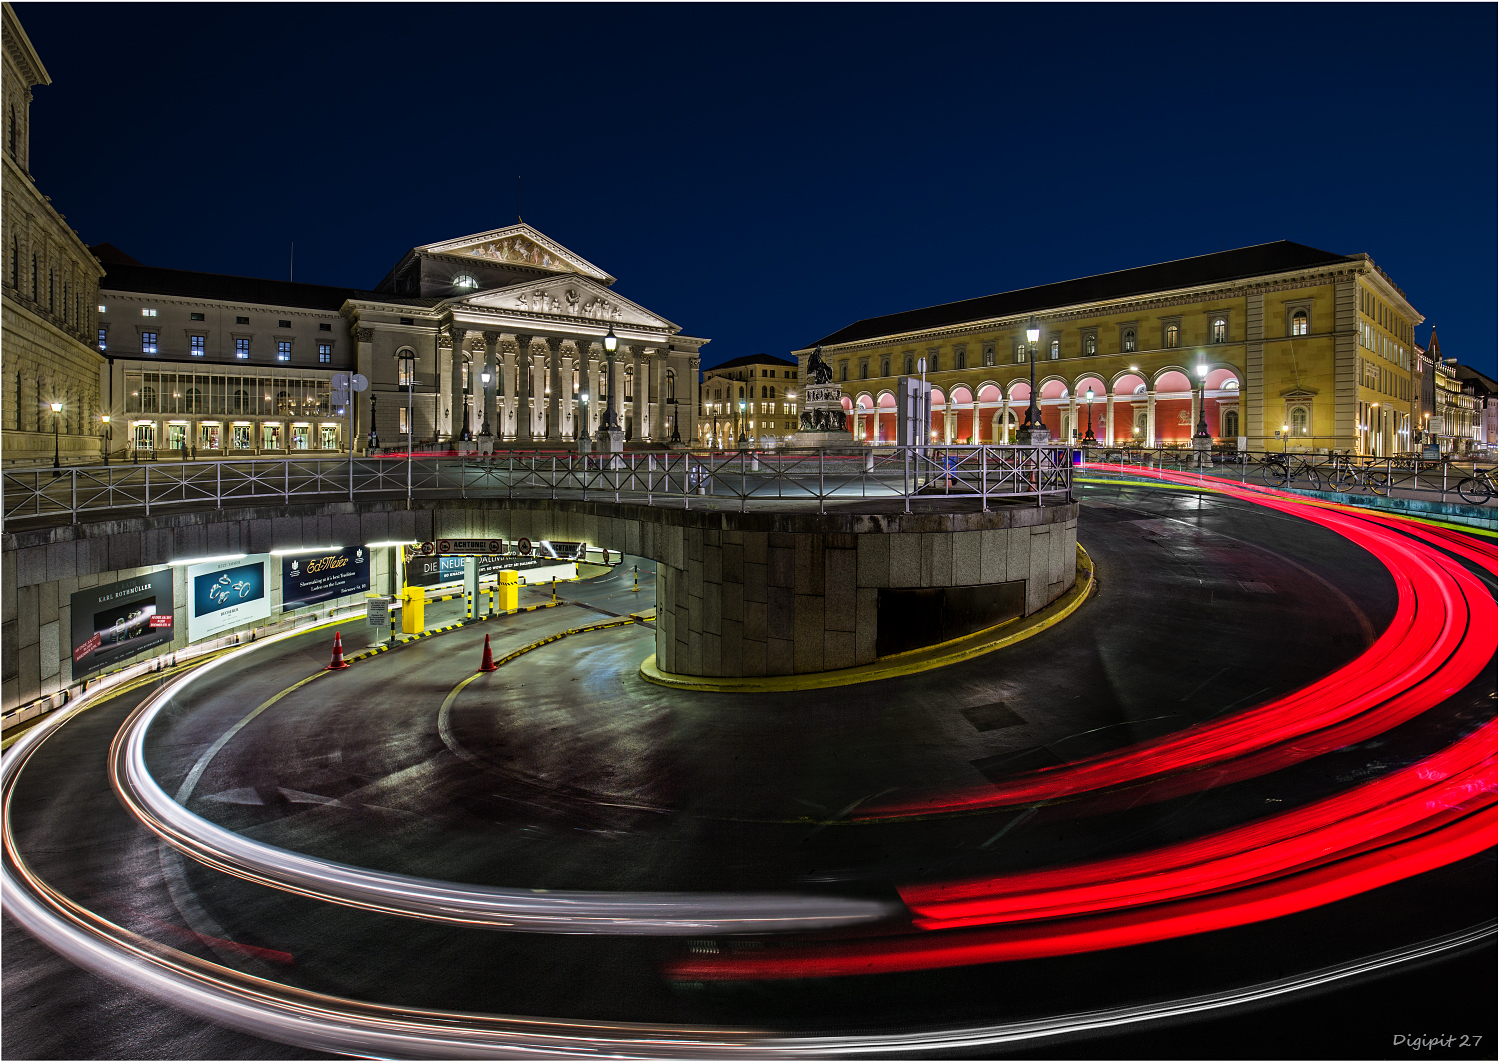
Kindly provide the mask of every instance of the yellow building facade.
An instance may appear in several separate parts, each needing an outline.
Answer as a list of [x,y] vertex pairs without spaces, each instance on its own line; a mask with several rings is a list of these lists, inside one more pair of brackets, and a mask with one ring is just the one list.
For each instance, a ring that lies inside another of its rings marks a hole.
[[1412,330],[1424,319],[1368,254],[1342,255],[1281,241],[859,321],[795,353],[803,370],[813,349],[819,347],[842,389],[856,441],[894,442],[896,378],[923,373],[933,388],[932,439],[952,443],[1003,443],[1013,439],[1029,402],[1032,350],[1025,334],[1034,318],[1041,333],[1034,354],[1039,409],[1054,438],[1111,445],[1189,445],[1201,415],[1218,444],[1248,449],[1343,450],[1382,456],[1410,450],[1417,393],[1413,375]]

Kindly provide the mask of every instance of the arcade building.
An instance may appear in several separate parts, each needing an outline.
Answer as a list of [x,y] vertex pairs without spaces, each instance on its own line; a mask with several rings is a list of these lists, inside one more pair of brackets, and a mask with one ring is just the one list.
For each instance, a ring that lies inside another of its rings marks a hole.
[[[932,439],[945,443],[1007,443],[1026,416],[1034,357],[1039,409],[1054,439],[1084,441],[1090,432],[1100,445],[1190,446],[1201,409],[1217,444],[1252,450],[1348,450],[1382,457],[1415,449],[1414,416],[1419,400],[1413,356],[1413,330],[1424,319],[1393,281],[1367,254],[1339,255],[1284,240],[857,321],[795,352],[802,370],[816,346],[835,373],[856,441],[887,444],[896,440],[896,379],[918,373],[921,358],[933,391]],[[1033,351],[1025,333],[1034,317],[1042,334]]]

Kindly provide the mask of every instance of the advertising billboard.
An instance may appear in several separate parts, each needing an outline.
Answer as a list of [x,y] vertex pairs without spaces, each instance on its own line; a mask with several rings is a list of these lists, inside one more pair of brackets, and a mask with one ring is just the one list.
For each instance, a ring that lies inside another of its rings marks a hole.
[[[408,563],[406,580],[409,585],[428,586],[463,581],[466,556],[426,556],[416,555]],[[509,556],[479,556],[477,560],[479,576],[484,579],[502,570],[525,570],[541,566],[546,561],[533,557]]]
[[267,554],[253,557],[207,563],[189,567],[187,575],[188,618],[189,640],[195,642],[246,623],[268,618],[270,614],[270,598],[266,572]]
[[338,597],[365,592],[370,589],[369,552],[364,546],[351,546],[325,552],[282,556],[282,582],[283,612],[321,603]]
[[76,679],[114,666],[129,657],[173,640],[173,571],[165,570],[73,593],[70,598],[71,616],[72,677]]

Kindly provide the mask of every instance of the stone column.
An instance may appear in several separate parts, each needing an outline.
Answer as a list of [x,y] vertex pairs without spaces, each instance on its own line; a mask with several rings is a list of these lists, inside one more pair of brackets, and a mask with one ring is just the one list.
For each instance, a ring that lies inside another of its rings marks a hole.
[[[594,363],[591,354],[591,345],[589,340],[581,338],[574,340],[575,362],[579,376],[579,396],[575,397],[575,415],[579,436],[591,435],[594,429],[595,406],[598,396],[595,381]],[[581,394],[586,394],[590,397],[587,403],[581,401]]]
[[1112,391],[1106,398],[1106,405],[1104,442],[1106,446],[1113,446],[1115,442],[1115,396]]
[[632,361],[632,396],[630,412],[631,436],[632,441],[639,442],[644,441],[644,412],[647,408],[646,385],[646,375],[643,369],[643,347],[632,343],[629,347]]
[[561,369],[561,348],[564,338],[557,336],[546,336],[545,341],[549,350],[547,368],[547,420],[546,437],[551,442],[561,441],[564,437],[561,410],[562,386],[560,377]]
[[1063,440],[1070,446],[1074,444],[1074,433],[1078,425],[1078,419],[1077,414],[1078,406],[1076,393],[1070,389],[1069,393],[1068,416],[1068,423],[1065,430],[1062,434]]
[[1008,420],[1009,410],[1009,399],[1007,393],[1002,392],[1000,403],[999,418],[996,430],[996,443],[1003,445],[1008,445],[1010,441]]
[[450,438],[457,440],[463,431],[465,404],[462,381],[463,365],[463,343],[468,331],[456,326],[449,326],[448,330],[451,346],[449,405],[450,414],[449,427]]
[[1148,447],[1153,447],[1157,446],[1156,431],[1156,418],[1155,414],[1156,394],[1154,390],[1146,391],[1146,403],[1147,419],[1144,444]]
[[495,416],[495,395],[500,383],[496,362],[496,352],[502,333],[487,331],[483,333],[484,351],[483,371],[491,376],[491,383],[483,386],[483,400],[480,431],[489,431],[492,435],[502,434]]
[[668,428],[667,373],[668,366],[667,351],[658,347],[651,359],[653,388],[655,392],[655,408],[651,412],[651,437],[653,441],[662,444],[667,443],[670,433]]
[[516,418],[516,383],[517,359],[514,353],[507,351],[503,354],[503,363],[501,370],[503,380],[504,394],[503,402],[497,411],[498,419],[496,426],[497,439],[514,440],[517,431]]
[[699,420],[702,400],[700,384],[699,357],[694,353],[686,359],[688,385],[692,399],[690,406],[681,405],[682,396],[679,394],[679,407],[688,411],[682,433],[684,441],[699,439]]
[[519,443],[529,444],[534,440],[531,398],[534,383],[531,350],[532,336],[517,334],[516,339],[517,344],[516,365],[516,385],[514,431],[515,440]]
[[[364,375],[372,382],[366,391],[353,396],[355,416],[352,428],[353,437],[345,442],[358,451],[362,439],[367,445],[369,429],[379,429],[371,421],[370,402],[374,395],[373,343],[374,328],[360,328],[355,330],[356,350],[356,372]],[[227,439],[221,434],[221,444],[227,447]],[[220,430],[227,431],[227,423]]]
[[984,434],[982,430],[982,418],[981,404],[976,391],[976,396],[973,403],[972,422],[970,441],[972,445],[982,444],[984,440]]

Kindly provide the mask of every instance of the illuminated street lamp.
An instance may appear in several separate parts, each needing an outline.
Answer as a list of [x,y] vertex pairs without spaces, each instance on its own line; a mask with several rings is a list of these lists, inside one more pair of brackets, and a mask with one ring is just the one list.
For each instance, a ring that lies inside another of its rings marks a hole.
[[1200,381],[1199,419],[1193,438],[1194,448],[1201,451],[1212,450],[1213,438],[1208,428],[1206,417],[1206,377],[1209,367],[1204,363],[1200,362],[1195,369]]
[[1034,316],[1029,322],[1026,332],[1028,347],[1028,360],[1030,367],[1030,392],[1028,406],[1023,422],[1018,432],[1019,439],[1026,445],[1044,445],[1050,441],[1050,433],[1043,425],[1037,400],[1035,365],[1040,329]]
[[739,434],[737,442],[741,448],[747,445],[749,440],[746,433],[746,423],[745,416],[746,404],[745,400],[741,399],[738,404],[739,412]]
[[101,434],[104,464],[108,468],[109,461],[110,443],[112,436],[112,427],[110,423],[111,418],[109,414],[101,414],[102,429]]
[[602,417],[600,430],[608,432],[619,431],[618,417],[615,408],[615,395],[616,391],[615,374],[616,361],[614,355],[617,349],[618,341],[611,324],[602,342],[607,355],[608,371],[606,407]]
[[1097,446],[1097,440],[1092,429],[1092,405],[1095,394],[1094,390],[1091,388],[1086,391],[1086,401],[1088,413],[1088,425],[1086,433],[1082,441],[1084,446]]
[[492,435],[489,419],[490,392],[489,387],[491,375],[487,370],[480,373],[481,386],[481,404],[483,411],[483,417],[481,431],[481,435]]
[[53,477],[57,479],[60,475],[60,439],[59,435],[60,413],[63,407],[61,402],[54,401],[50,404],[54,417],[54,438],[55,448],[53,469],[54,467]]

